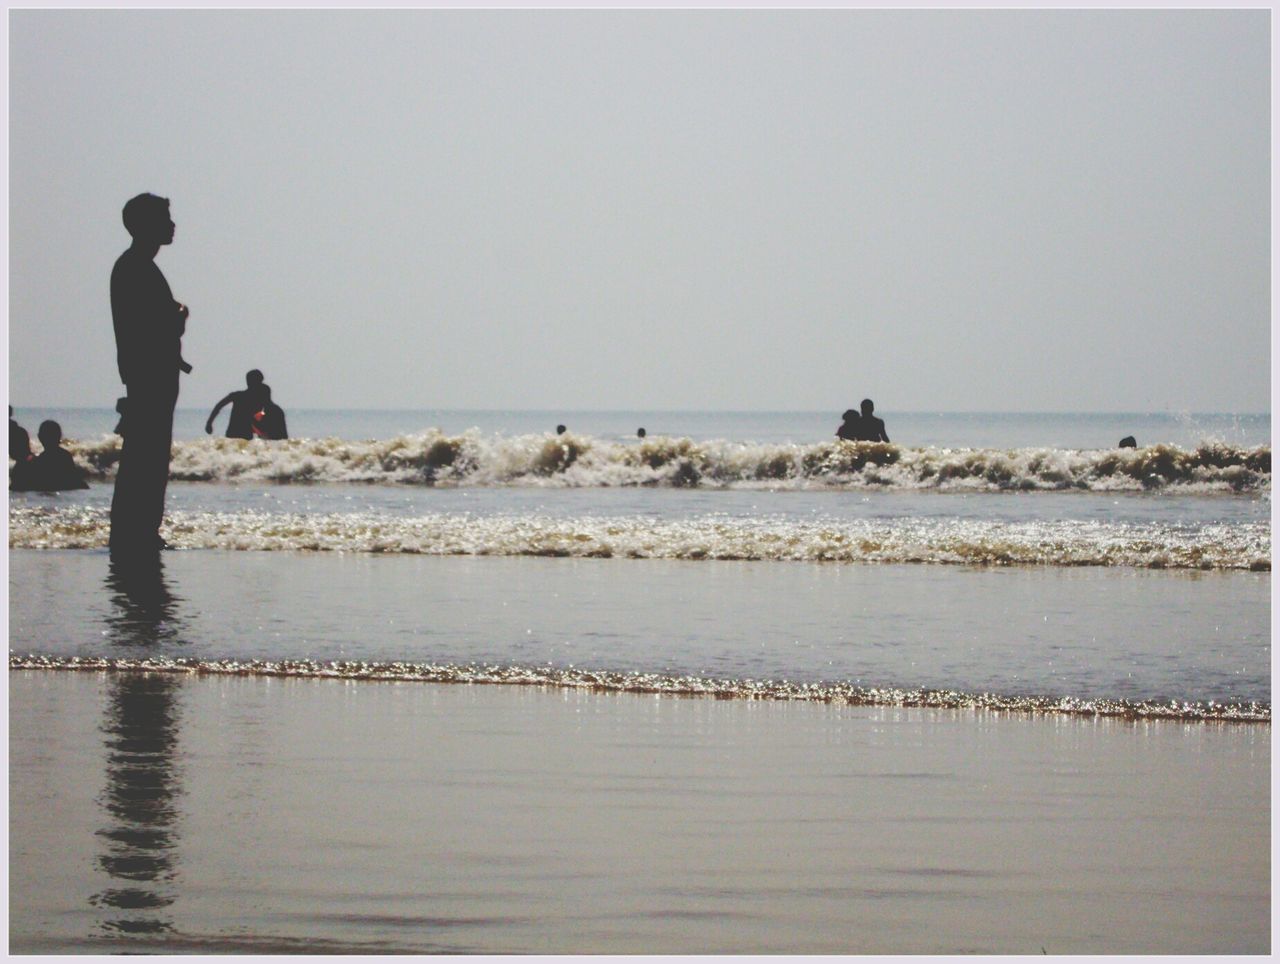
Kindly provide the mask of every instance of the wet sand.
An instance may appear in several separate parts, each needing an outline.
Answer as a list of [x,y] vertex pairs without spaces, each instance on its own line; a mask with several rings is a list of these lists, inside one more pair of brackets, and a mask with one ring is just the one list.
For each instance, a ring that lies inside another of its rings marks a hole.
[[1143,722],[1018,714],[591,693],[530,687],[13,670],[10,674],[10,951],[645,953],[1267,953],[1270,949],[1270,725]]

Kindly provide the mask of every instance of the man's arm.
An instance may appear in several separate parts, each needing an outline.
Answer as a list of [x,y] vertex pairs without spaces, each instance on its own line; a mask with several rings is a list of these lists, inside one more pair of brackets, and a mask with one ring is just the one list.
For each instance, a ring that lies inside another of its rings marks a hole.
[[210,413],[206,423],[205,430],[207,434],[213,434],[213,421],[222,409],[224,407],[233,401],[234,392],[229,394],[218,402]]

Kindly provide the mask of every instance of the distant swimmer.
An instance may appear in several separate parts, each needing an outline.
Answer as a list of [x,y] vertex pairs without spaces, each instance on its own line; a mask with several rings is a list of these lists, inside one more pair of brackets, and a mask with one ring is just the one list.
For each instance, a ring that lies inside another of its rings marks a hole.
[[871,399],[864,399],[861,403],[861,412],[859,440],[868,441],[882,441],[888,443],[890,440],[885,430],[884,421],[873,415],[874,405]]
[[30,481],[34,456],[30,447],[30,437],[27,431],[13,419],[13,407],[9,406],[10,419],[9,426],[9,456],[15,463],[10,472],[10,489],[16,491],[21,491],[31,488]]
[[566,431],[566,426],[563,424],[558,424],[556,427],[556,435],[563,435]]
[[16,472],[10,486],[16,490],[52,491],[89,488],[82,469],[76,465],[70,453],[60,447],[62,437],[60,423],[47,419],[39,426],[38,437],[43,447],[41,454],[23,465],[24,472]]
[[263,403],[261,409],[253,415],[252,430],[255,436],[268,440],[284,440],[288,438],[284,411],[271,400],[271,388],[264,384],[262,388]]
[[637,431],[637,437],[641,438],[645,438],[647,433],[645,427],[640,427]]
[[227,438],[253,439],[254,435],[253,424],[254,416],[263,409],[263,404],[266,399],[263,392],[264,377],[261,371],[255,369],[246,373],[246,389],[231,392],[217,403],[207,419],[205,430],[207,434],[213,434],[213,422],[221,410],[228,404],[232,406],[226,432]]
[[845,411],[842,417],[843,421],[834,435],[845,440],[856,441],[860,438],[861,426],[861,417],[856,410],[851,409]]
[[33,458],[30,446],[30,438],[28,433],[13,417],[13,407],[9,405],[9,458],[19,463],[23,463]]
[[1132,436],[1127,436],[1121,439],[1117,446],[1120,448],[1137,448],[1137,444],[1135,438]]

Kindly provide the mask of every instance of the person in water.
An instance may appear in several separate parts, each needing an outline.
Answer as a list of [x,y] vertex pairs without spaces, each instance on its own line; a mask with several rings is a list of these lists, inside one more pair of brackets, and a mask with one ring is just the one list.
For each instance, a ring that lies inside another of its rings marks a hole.
[[252,439],[254,435],[254,418],[263,408],[263,404],[270,396],[264,393],[264,377],[261,371],[255,369],[246,373],[246,389],[231,392],[215,405],[206,422],[205,430],[207,434],[213,434],[213,421],[228,403],[232,406],[226,432],[226,438]]
[[9,426],[9,456],[15,463],[10,472],[10,489],[14,491],[26,490],[31,488],[32,465],[34,458],[30,445],[30,437],[27,431],[13,419],[13,407],[9,406],[10,419]]
[[885,430],[885,426],[883,420],[873,415],[874,405],[871,399],[864,399],[861,403],[861,411],[860,426],[858,438],[864,441],[881,441],[886,443],[890,441]]
[[285,415],[282,409],[271,400],[271,388],[264,384],[261,386],[263,402],[260,410],[253,415],[252,426],[252,432],[257,437],[269,440],[284,440],[288,438]]
[[56,421],[46,420],[38,428],[38,438],[44,450],[31,461],[16,466],[11,486],[14,490],[28,490],[51,491],[88,488],[83,471],[75,462],[70,453],[60,447],[62,436],[60,425]]
[[173,416],[179,391],[179,373],[192,371],[181,354],[181,341],[189,315],[188,308],[174,299],[169,284],[154,261],[161,247],[173,242],[175,230],[168,200],[145,192],[126,202],[122,212],[123,224],[133,239],[130,247],[117,259],[111,273],[110,296],[119,374],[126,389],[127,423],[111,505],[109,546],[113,555],[150,553],[167,547],[159,531],[163,518],[172,442]]
[[859,440],[861,429],[861,419],[859,414],[855,409],[845,410],[842,417],[843,421],[836,431],[836,436],[844,440],[855,441]]
[[9,458],[21,464],[31,460],[33,456],[30,446],[30,438],[28,433],[13,417],[13,407],[9,405]]

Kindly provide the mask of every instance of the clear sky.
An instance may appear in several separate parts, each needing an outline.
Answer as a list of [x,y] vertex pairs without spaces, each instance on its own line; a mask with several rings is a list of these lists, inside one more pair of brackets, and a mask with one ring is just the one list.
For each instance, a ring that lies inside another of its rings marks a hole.
[[206,409],[260,367],[284,407],[842,410],[869,394],[883,411],[1268,411],[1270,407],[1270,11],[278,11],[16,10],[10,12],[9,402],[19,406],[112,406],[118,394],[107,277],[128,239],[119,216],[125,199],[146,190],[171,198],[177,240],[156,259],[191,315],[183,350],[197,371],[184,379],[180,406]]

